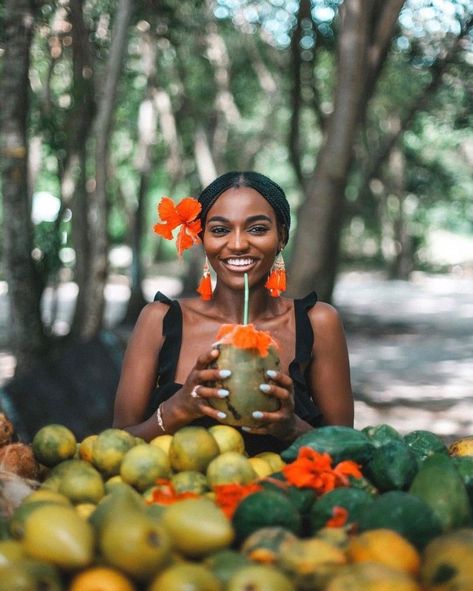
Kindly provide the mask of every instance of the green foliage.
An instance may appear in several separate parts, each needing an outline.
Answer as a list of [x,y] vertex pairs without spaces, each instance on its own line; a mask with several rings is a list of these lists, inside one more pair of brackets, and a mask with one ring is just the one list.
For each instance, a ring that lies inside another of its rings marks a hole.
[[[179,171],[170,169],[169,121],[162,109],[157,115],[150,149],[144,222],[143,260],[152,262],[159,248],[159,257],[173,258],[172,245],[162,245],[150,230],[155,220],[155,205],[165,193],[177,198],[199,192],[201,183],[196,163],[195,140],[198,128],[204,131],[218,172],[243,167],[267,172],[284,187],[295,213],[304,193],[292,167],[288,140],[292,124],[293,67],[290,42],[295,30],[298,3],[217,0],[211,4],[198,0],[138,3],[134,8],[110,141],[109,219],[108,228],[111,244],[129,241],[143,172],[138,165],[140,134],[138,116],[146,98],[156,106],[156,91],[167,93],[176,132]],[[436,66],[473,9],[470,0],[453,0],[443,4],[407,0],[385,65],[363,124],[350,177],[346,186],[347,212],[341,253],[345,261],[384,264],[386,256],[382,244],[397,223],[400,209],[392,195],[390,165],[386,162],[375,173],[375,187],[365,176],[397,120],[402,122],[415,104],[420,106],[396,144],[404,157],[403,216],[415,251],[423,246],[431,227],[471,234],[473,225],[470,130],[473,122],[471,91],[467,83],[472,61],[471,37],[451,59],[440,83],[422,105],[419,101],[434,76]],[[74,77],[73,33],[68,6],[47,0],[39,5],[31,54],[29,135],[41,138],[41,160],[34,190],[47,190],[64,199],[63,175],[70,155],[82,92],[93,82],[95,104],[101,96],[117,7],[113,0],[89,0],[82,4],[88,35],[88,50],[94,70],[92,79]],[[332,104],[337,65],[336,47],[340,0],[312,0],[311,19],[304,19],[298,48],[302,62],[301,96],[298,146],[303,173],[308,180],[314,172]],[[36,228],[35,239],[46,275],[52,276],[60,266],[58,239],[51,227]],[[84,199],[89,199],[95,176],[93,136],[85,146],[88,155],[76,171],[85,173]],[[0,67],[1,72],[5,7],[0,5]],[[150,62],[144,49],[147,38],[155,53]],[[289,251],[297,224],[295,218]]]

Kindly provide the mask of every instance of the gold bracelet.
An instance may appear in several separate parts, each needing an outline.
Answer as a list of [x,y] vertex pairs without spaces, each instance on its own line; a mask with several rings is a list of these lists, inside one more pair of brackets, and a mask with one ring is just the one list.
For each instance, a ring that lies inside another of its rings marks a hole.
[[159,426],[164,433],[166,432],[162,416],[162,407],[164,403],[163,401],[158,407],[156,413],[156,418]]

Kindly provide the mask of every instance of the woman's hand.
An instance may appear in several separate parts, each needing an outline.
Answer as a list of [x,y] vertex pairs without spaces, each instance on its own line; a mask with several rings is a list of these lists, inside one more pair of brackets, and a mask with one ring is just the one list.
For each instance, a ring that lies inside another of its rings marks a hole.
[[205,385],[214,382],[221,382],[231,375],[231,371],[226,369],[213,369],[208,367],[219,357],[219,350],[214,348],[207,353],[203,354],[198,358],[185,383],[169,400],[166,404],[172,404],[174,412],[180,416],[181,420],[187,423],[205,415],[220,421],[226,417],[225,413],[213,408],[209,403],[210,398],[224,398],[229,395],[229,391],[223,388],[213,388]]
[[292,440],[296,438],[297,434],[297,423],[298,419],[294,412],[294,393],[293,382],[290,376],[281,372],[277,372],[270,370],[267,375],[271,380],[272,384],[263,384],[259,387],[266,395],[276,397],[280,402],[280,408],[276,411],[271,412],[257,411],[253,413],[253,417],[258,421],[258,427],[243,427],[244,430],[253,434],[269,434],[281,440]]

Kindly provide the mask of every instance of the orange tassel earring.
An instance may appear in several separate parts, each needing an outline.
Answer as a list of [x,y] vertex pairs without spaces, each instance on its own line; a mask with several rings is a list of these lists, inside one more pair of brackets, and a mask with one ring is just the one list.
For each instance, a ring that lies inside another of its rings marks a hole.
[[286,274],[284,261],[282,255],[281,251],[277,256],[273,264],[271,271],[267,280],[265,286],[269,291],[271,296],[276,297],[280,296],[281,293],[286,290]]
[[203,274],[198,287],[197,291],[200,295],[201,299],[207,301],[212,299],[212,286],[211,282],[210,269],[207,258],[206,257],[203,269]]

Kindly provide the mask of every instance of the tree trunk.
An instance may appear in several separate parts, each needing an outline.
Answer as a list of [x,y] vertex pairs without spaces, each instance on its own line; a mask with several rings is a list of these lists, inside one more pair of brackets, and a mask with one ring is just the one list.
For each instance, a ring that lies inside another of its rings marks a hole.
[[110,51],[103,87],[103,93],[100,98],[94,132],[95,140],[95,188],[90,197],[88,216],[90,249],[90,266],[83,294],[86,313],[81,328],[81,336],[86,338],[94,335],[99,331],[102,325],[105,303],[104,290],[108,275],[108,242],[107,225],[108,221],[107,190],[109,143],[117,94],[118,85],[127,44],[127,32],[132,10],[132,0],[120,0],[117,10]]
[[70,124],[68,152],[61,181],[61,191],[63,203],[70,206],[72,213],[72,241],[75,253],[75,280],[79,289],[71,331],[72,335],[79,335],[87,313],[83,294],[87,280],[90,263],[90,255],[86,167],[87,155],[87,143],[91,133],[95,110],[94,70],[91,56],[87,29],[84,22],[81,0],[70,0],[69,6],[72,29],[73,73],[73,108]]
[[[316,288],[321,298],[330,301],[335,279],[339,247],[339,236],[342,225],[344,202],[344,191],[351,160],[365,76],[365,62],[368,38],[369,12],[364,0],[353,0],[345,3],[346,9],[339,35],[337,79],[334,104],[334,111],[329,121],[326,137],[320,151],[314,176],[307,184],[307,198],[298,212],[298,223],[291,267],[290,283],[292,292],[302,294],[310,291]],[[314,224],[317,230],[314,234]]]
[[305,185],[306,199],[298,213],[298,223],[290,269],[290,289],[293,294],[302,294],[316,288],[321,299],[331,301],[339,260],[339,247],[345,204],[345,190],[352,160],[354,143],[357,131],[364,117],[368,101],[373,92],[384,62],[397,18],[404,0],[387,0],[382,3],[375,0],[346,0],[341,9],[342,17],[338,40],[337,73],[333,112],[328,122],[325,137],[319,153],[314,173]]
[[4,7],[5,38],[2,75],[0,85],[1,120],[0,124],[1,148],[1,173],[3,200],[5,272],[8,283],[13,350],[17,360],[17,374],[27,370],[45,350],[46,340],[43,329],[40,306],[41,294],[40,279],[31,256],[33,248],[33,236],[28,185],[28,156],[27,121],[29,110],[29,77],[30,51],[34,21],[34,2],[27,0],[7,0]]

